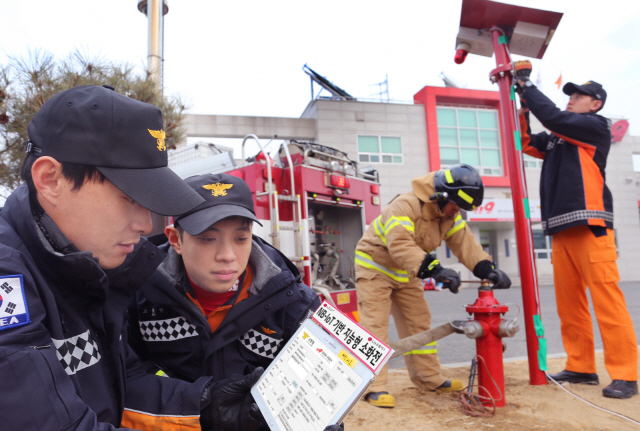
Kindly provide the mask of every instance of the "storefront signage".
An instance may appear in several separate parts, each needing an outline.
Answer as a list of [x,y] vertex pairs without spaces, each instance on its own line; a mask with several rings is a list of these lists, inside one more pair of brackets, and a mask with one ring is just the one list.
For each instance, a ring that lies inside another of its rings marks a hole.
[[[483,204],[472,212],[467,212],[467,219],[472,222],[477,221],[485,222],[494,221],[514,222],[514,216],[513,203],[511,199],[484,199]],[[540,199],[529,199],[531,221],[536,222],[541,222]]]

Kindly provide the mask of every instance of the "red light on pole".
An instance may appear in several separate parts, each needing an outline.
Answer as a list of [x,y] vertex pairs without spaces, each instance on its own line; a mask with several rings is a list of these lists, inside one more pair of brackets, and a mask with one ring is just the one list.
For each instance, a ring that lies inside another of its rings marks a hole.
[[460,43],[457,47],[455,56],[453,61],[457,64],[461,64],[465,61],[467,56],[469,52],[470,46],[466,43]]

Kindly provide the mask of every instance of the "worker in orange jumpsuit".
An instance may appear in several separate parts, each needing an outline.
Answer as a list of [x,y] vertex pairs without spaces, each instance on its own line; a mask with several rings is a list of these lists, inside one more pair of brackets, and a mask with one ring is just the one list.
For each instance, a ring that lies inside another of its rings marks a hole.
[[[443,240],[464,265],[479,278],[493,280],[495,288],[508,288],[511,283],[506,274],[496,268],[490,257],[477,242],[459,212],[460,208],[470,211],[482,204],[483,186],[479,173],[469,165],[459,164],[412,180],[412,191],[397,196],[368,228],[356,247],[356,285],[359,317],[364,328],[384,342],[388,343],[389,314],[393,314],[400,339],[431,329],[431,314],[424,296],[422,280],[431,277],[456,294],[460,283],[459,275],[455,270],[443,268],[435,257],[429,253],[437,248]],[[441,373],[436,344],[434,342],[404,355],[411,380],[420,391],[436,390],[446,392],[463,390],[462,381],[445,377]],[[386,389],[388,370],[386,365],[370,388],[366,398],[371,404],[380,407],[395,407],[395,399]]]
[[[611,143],[611,121],[597,114],[606,101],[606,92],[599,83],[592,81],[579,85],[568,83],[562,89],[570,97],[566,110],[562,111],[529,81],[531,65],[528,61],[516,62],[516,71],[521,99],[526,102],[520,110],[520,120],[523,132],[523,152],[543,160],[540,184],[542,223],[546,235],[552,235],[552,258],[556,299],[564,347],[568,357],[564,371],[550,376],[556,381],[598,385],[599,380],[596,370],[593,327],[586,290],[589,288],[603,341],[606,368],[613,382],[603,389],[603,396],[613,398],[629,398],[638,393],[638,356],[637,341],[632,321],[626,306],[624,296],[618,285],[617,253],[613,228],[613,198],[605,182],[605,166]],[[529,109],[551,133],[531,134],[528,119]]]

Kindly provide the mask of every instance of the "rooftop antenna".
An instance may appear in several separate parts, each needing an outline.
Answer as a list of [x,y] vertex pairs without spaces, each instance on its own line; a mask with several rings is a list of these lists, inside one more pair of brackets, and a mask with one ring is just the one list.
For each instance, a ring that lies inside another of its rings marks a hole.
[[377,85],[379,89],[379,93],[373,94],[376,96],[380,96],[380,100],[381,102],[385,101],[382,97],[386,95],[386,102],[389,102],[389,95],[388,78],[388,74],[385,74],[385,80],[379,83],[374,84],[370,85],[373,86]]
[[318,96],[323,89],[329,91],[333,95],[331,99],[340,100],[356,100],[356,98],[352,96],[344,90],[330,82],[328,79],[320,75],[312,69],[305,64],[302,69],[309,76],[311,80],[311,99],[314,100],[314,87],[313,83],[315,82],[323,88],[318,93]]
[[451,79],[443,72],[441,72],[439,76],[441,78],[445,85],[445,87],[457,88],[461,88],[461,86]]

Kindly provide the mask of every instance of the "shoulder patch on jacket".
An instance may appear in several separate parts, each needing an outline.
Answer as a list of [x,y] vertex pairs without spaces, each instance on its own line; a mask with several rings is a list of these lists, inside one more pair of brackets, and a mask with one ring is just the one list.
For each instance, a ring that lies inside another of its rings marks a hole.
[[276,357],[277,350],[283,339],[272,338],[253,329],[249,329],[240,339],[241,343],[249,350],[261,356],[272,359]]
[[20,274],[0,277],[0,330],[3,330],[25,325],[31,322],[29,315],[24,288],[23,276]]

